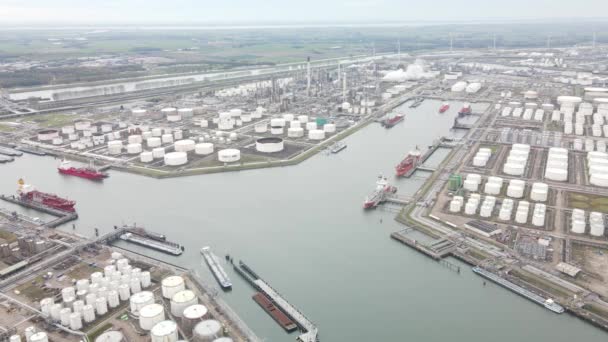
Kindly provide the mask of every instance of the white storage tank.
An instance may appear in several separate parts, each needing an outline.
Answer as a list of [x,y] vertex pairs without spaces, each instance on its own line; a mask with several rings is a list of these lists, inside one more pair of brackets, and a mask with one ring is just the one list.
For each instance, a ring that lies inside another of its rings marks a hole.
[[117,290],[109,290],[108,293],[108,306],[111,308],[116,308],[120,303],[119,294]]
[[121,284],[119,285],[118,286],[118,291],[119,297],[121,301],[125,301],[130,298],[130,288],[128,284]]
[[208,309],[204,305],[198,304],[193,305],[189,306],[183,310],[182,321],[182,327],[184,331],[193,331],[194,326],[205,319],[208,314]]
[[586,226],[586,219],[584,210],[578,209],[573,209],[571,217],[571,232],[573,233],[582,234],[585,232]]
[[95,342],[127,342],[124,336],[121,332],[111,330],[113,331],[107,331],[99,335],[95,340]]
[[82,318],[80,313],[75,312],[69,315],[69,325],[71,330],[75,330],[77,331],[81,329],[82,329]]
[[140,154],[140,161],[143,163],[148,163],[153,161],[153,156],[152,152],[146,151],[145,151]]
[[315,130],[310,130],[308,134],[308,139],[313,140],[321,140],[325,139],[325,131],[321,130],[313,129]]
[[218,160],[225,163],[236,162],[240,160],[241,156],[240,150],[236,149],[224,149],[219,151],[218,152]]
[[328,123],[323,126],[324,133],[334,133],[336,130],[336,125],[332,123]]
[[174,147],[176,152],[186,152],[193,151],[195,148],[195,143],[193,140],[187,139],[186,140],[182,140],[176,141]]
[[96,299],[95,305],[95,309],[98,315],[100,315],[100,316],[105,314],[108,312],[107,305],[107,301],[105,297],[100,297]]
[[83,319],[86,323],[90,323],[94,321],[95,319],[95,313],[94,308],[92,305],[88,305],[88,304],[84,306],[82,312]]
[[151,337],[151,342],[177,342],[178,338],[178,331],[177,324],[172,321],[166,320],[160,322],[153,326],[150,333]]
[[153,128],[151,131],[153,137],[161,137],[163,133],[162,128]]
[[31,342],[48,342],[48,337],[46,332],[40,331],[41,332],[37,332],[30,336],[30,338],[26,341]]
[[295,138],[303,137],[304,135],[304,129],[300,127],[292,127],[290,128],[289,128],[287,133],[288,137]]
[[151,284],[151,276],[149,271],[142,271],[140,274],[140,279],[142,287],[142,288],[146,288],[150,286]]
[[284,133],[284,127],[280,126],[271,126],[270,131],[271,134],[276,135],[280,135]]
[[164,161],[165,165],[172,166],[178,166],[186,164],[188,161],[187,153],[185,152],[169,152],[171,153],[166,153],[164,156]]
[[162,293],[163,297],[170,300],[176,293],[185,290],[185,283],[182,277],[178,276],[170,276],[162,280],[161,285]]
[[267,137],[265,138],[261,138],[256,140],[256,149],[258,152],[269,153],[275,153],[284,150],[284,144],[283,139],[274,137]]
[[192,291],[188,290],[183,290],[174,294],[171,300],[171,313],[177,317],[181,317],[183,313],[184,309],[192,305],[198,304],[198,298]]
[[127,153],[130,154],[136,154],[141,153],[142,150],[141,145],[142,144],[128,144],[127,147]]
[[112,155],[116,155],[121,153],[122,151],[122,142],[120,141],[109,141],[107,144],[108,149],[108,153]]
[[182,118],[190,118],[192,117],[194,112],[192,108],[180,108],[182,109],[178,109],[178,115],[179,113]]
[[136,293],[132,295],[129,300],[130,305],[130,309],[133,314],[138,315],[141,308],[147,305],[154,303],[154,296],[152,292],[148,291],[141,291],[143,292]]
[[193,336],[195,341],[200,342],[211,342],[215,339],[221,337],[222,333],[222,326],[218,321],[214,320],[206,320],[199,323],[194,327],[193,332]]
[[148,148],[153,148],[161,146],[162,142],[161,138],[157,137],[151,137],[146,140]]
[[164,157],[165,153],[165,149],[161,147],[157,147],[152,150],[152,154],[154,159],[159,159]]
[[200,155],[208,155],[213,153],[214,151],[214,145],[211,143],[200,143],[195,145],[195,154]]
[[169,144],[173,143],[174,139],[172,134],[163,134],[161,137],[161,142],[164,144]]
[[306,130],[310,131],[313,130],[317,130],[317,126],[316,122],[307,122],[305,128],[306,126]]
[[60,319],[61,325],[66,326],[66,327],[70,326],[70,317],[72,313],[71,309],[69,308],[63,308],[60,312]]
[[154,303],[145,306],[140,309],[139,314],[139,325],[141,329],[148,331],[154,326],[159,323],[165,320],[165,314],[163,305]]
[[63,307],[61,304],[57,303],[55,304],[53,304],[50,309],[50,315],[52,319],[52,320],[56,322],[60,320],[60,313],[63,308]]
[[273,118],[272,120],[271,118],[270,125],[272,127],[284,127],[286,124],[286,120],[282,118]]
[[266,123],[259,123],[261,124],[256,124],[254,127],[254,132],[259,133],[263,133],[267,132],[267,127],[268,127]]
[[548,185],[544,183],[534,182],[536,183],[533,183],[531,192],[530,196],[531,200],[535,201],[544,202],[547,200],[548,196]]

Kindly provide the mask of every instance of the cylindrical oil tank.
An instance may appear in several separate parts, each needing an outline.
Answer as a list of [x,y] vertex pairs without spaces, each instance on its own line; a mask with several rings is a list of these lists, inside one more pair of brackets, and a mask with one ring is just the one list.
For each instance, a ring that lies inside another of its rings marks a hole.
[[164,155],[164,161],[165,165],[172,166],[177,166],[186,164],[188,162],[187,153],[185,152],[171,152]]
[[33,326],[27,326],[24,332],[25,333],[26,341],[30,341],[29,340],[33,334],[34,335],[37,331],[36,328]]
[[195,143],[193,140],[187,139],[185,140],[180,140],[175,142],[174,147],[176,152],[186,152],[193,151],[195,148]]
[[141,283],[139,278],[131,278],[129,283],[130,289],[132,293],[137,293],[141,291]]
[[284,133],[284,127],[282,126],[271,126],[270,131],[271,134],[276,135],[280,135]]
[[287,133],[288,137],[295,138],[303,137],[304,135],[304,129],[300,127],[292,127],[290,128],[289,128]]
[[547,168],[545,172],[545,178],[556,181],[566,181],[568,178],[568,171],[560,168]]
[[185,284],[183,278],[179,276],[170,276],[162,280],[161,284],[161,288],[163,297],[170,300],[176,293],[185,290]]
[[70,314],[69,321],[70,330],[71,329],[76,331],[82,329],[82,318],[80,313],[76,312]]
[[140,161],[143,163],[148,163],[153,161],[153,156],[152,152],[148,151],[145,151],[140,154]]
[[548,185],[544,183],[540,183],[536,182],[537,183],[533,183],[532,188],[530,195],[531,200],[536,201],[544,202],[547,200],[548,196]]
[[527,223],[528,211],[527,209],[521,210],[518,209],[516,212],[515,219],[516,222],[522,224]]
[[165,149],[162,147],[157,147],[152,150],[152,154],[154,159],[159,159],[164,157],[165,153]]
[[92,284],[96,284],[100,283],[102,278],[103,278],[103,273],[99,272],[95,272],[91,274],[90,279],[91,277],[91,282]]
[[127,140],[129,144],[140,143],[142,143],[143,139],[142,135],[130,135]]
[[73,311],[79,313],[81,313],[83,309],[84,305],[85,307],[85,302],[81,300],[75,300],[73,304]]
[[163,305],[154,303],[145,306],[140,309],[139,314],[139,325],[141,329],[148,331],[154,326],[158,323],[165,320],[165,314]]
[[254,132],[257,133],[263,133],[267,132],[267,127],[269,126],[265,123],[259,123],[254,126]]
[[323,130],[327,133],[334,133],[336,130],[336,125],[332,123],[328,123],[323,126]]
[[96,299],[95,305],[95,309],[98,315],[101,315],[99,316],[106,314],[108,310],[107,305],[107,301],[105,297],[100,297]]
[[76,293],[76,291],[74,287],[66,287],[61,290],[62,298],[62,300],[66,301],[66,298],[73,297],[71,298],[75,297]]
[[283,151],[284,147],[283,139],[279,138],[271,137],[266,138],[261,138],[256,140],[256,149],[258,152],[269,153],[273,153]]
[[114,308],[117,307],[120,303],[118,291],[114,290],[110,290],[109,292],[108,290],[108,305],[110,308]]
[[179,111],[178,112],[182,118],[190,118],[193,116],[194,112],[195,111],[191,108],[181,108],[177,110]]
[[313,130],[317,130],[317,126],[316,122],[307,122],[305,128],[306,126],[306,130],[310,131]]
[[141,291],[143,292],[136,293],[131,296],[129,300],[130,304],[130,308],[131,312],[138,316],[139,310],[143,307],[149,304],[154,304],[154,296],[152,292],[146,291]]
[[79,291],[87,291],[90,283],[88,279],[81,279],[76,281],[76,289]]
[[60,319],[60,313],[63,308],[63,307],[61,304],[57,303],[55,304],[53,304],[50,309],[50,315],[52,320],[55,321],[59,321]]
[[226,163],[239,161],[241,157],[240,150],[236,149],[224,149],[219,151],[218,152],[218,161]]
[[273,118],[272,120],[271,118],[270,125],[272,127],[283,127],[287,124],[286,123],[285,119],[281,118]]
[[150,333],[151,337],[151,342],[176,342],[178,339],[178,331],[177,324],[172,321],[166,320],[160,322],[153,326]]
[[309,130],[308,135],[308,139],[313,140],[321,140],[325,139],[325,131],[321,130],[313,129],[315,130]]
[[95,340],[95,342],[126,342],[126,340],[124,336],[121,332],[117,331],[106,331],[98,336]]
[[70,317],[72,313],[71,309],[69,308],[62,308],[60,312],[60,317],[61,325],[66,326],[66,327],[70,325]]
[[138,143],[134,143],[132,144],[128,144],[127,147],[127,153],[130,154],[138,154],[142,152],[142,145]]
[[97,298],[97,295],[93,293],[88,293],[85,298],[85,303],[88,305],[94,305]]
[[173,143],[174,139],[172,134],[164,134],[161,136],[161,140],[163,144],[168,144]]
[[82,313],[83,319],[86,323],[90,323],[94,321],[95,319],[95,314],[94,307],[91,305],[85,305],[83,308]]
[[200,155],[208,155],[213,153],[214,151],[214,145],[211,143],[200,143],[195,145],[195,154]]
[[163,133],[162,128],[154,128],[150,131],[152,132],[152,136],[155,137],[161,137]]
[[28,342],[48,342],[48,337],[46,332],[40,331],[39,331],[30,336]]
[[214,320],[206,320],[201,322],[196,325],[193,330],[193,337],[194,341],[199,342],[211,342],[215,339],[221,337],[222,333],[222,326],[218,321]]
[[108,153],[112,155],[116,155],[121,153],[122,151],[122,142],[120,141],[109,141],[107,144],[108,149]]
[[142,287],[142,288],[146,288],[150,286],[151,284],[151,276],[149,271],[142,271],[140,275],[140,279]]
[[50,312],[51,306],[52,304],[53,306],[54,302],[53,298],[45,298],[40,301],[41,312],[46,316],[50,316]]
[[130,288],[128,284],[120,284],[118,287],[118,291],[119,297],[121,301],[124,301],[130,298]]
[[190,290],[184,290],[176,293],[172,296],[171,301],[171,313],[177,317],[181,317],[185,308],[198,303],[198,297]]
[[208,309],[203,305],[199,304],[195,304],[187,307],[183,310],[182,321],[182,327],[184,331],[193,331],[194,326],[205,319],[208,315]]

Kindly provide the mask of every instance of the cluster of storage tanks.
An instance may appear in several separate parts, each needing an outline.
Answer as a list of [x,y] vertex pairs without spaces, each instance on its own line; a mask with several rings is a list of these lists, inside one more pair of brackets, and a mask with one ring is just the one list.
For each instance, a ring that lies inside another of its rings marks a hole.
[[[48,342],[49,340],[48,334],[44,331],[38,330],[35,326],[30,326],[25,328],[24,333],[26,342]],[[4,341],[13,342],[21,342],[22,340],[20,335],[13,335]]]
[[569,165],[568,158],[568,150],[564,148],[553,147],[548,150],[547,164],[545,170],[545,178],[550,180],[559,181],[567,181],[568,177],[568,169]]
[[589,116],[592,122],[591,127],[592,136],[599,137],[603,136],[608,137],[608,125],[606,125],[606,118],[608,115],[608,99],[602,98],[595,99],[594,103],[586,102],[582,102],[581,97],[565,96],[561,96],[557,98],[560,105],[560,110],[554,110],[550,119],[557,122],[564,121],[564,134],[586,135],[585,125]]
[[485,167],[492,153],[491,149],[489,148],[479,148],[478,152],[475,155],[473,159],[473,166],[480,167]]
[[589,152],[593,151],[606,152],[607,148],[606,141],[602,140],[595,140],[590,138],[582,139],[577,138],[573,139],[572,146],[573,150],[578,151],[584,151]]
[[524,144],[513,144],[506,161],[503,167],[503,172],[508,175],[515,176],[522,176],[525,170],[530,150],[530,145]]
[[587,162],[589,173],[589,180],[590,184],[603,187],[608,187],[608,153],[604,152],[595,151],[587,152]]
[[73,330],[81,330],[84,324],[92,323],[99,316],[103,316],[110,310],[119,306],[121,301],[127,301],[132,296],[142,292],[143,288],[149,287],[151,283],[150,272],[132,267],[127,259],[123,258],[121,254],[114,252],[112,255],[111,264],[105,267],[103,272],[96,272],[91,274],[90,279],[81,279],[76,281],[75,286],[65,287],[61,292],[62,303],[55,303],[54,298],[45,298],[40,301],[41,312],[52,320]]
[[176,342],[179,338],[179,329],[177,322],[167,318],[172,318],[181,322],[181,329],[187,334],[191,333],[194,341],[200,341],[204,342],[219,341],[228,342],[232,340],[223,336],[223,328],[220,322],[211,319],[207,307],[198,303],[198,298],[194,292],[186,288],[184,279],[179,276],[170,276],[163,279],[161,283],[161,294],[164,300],[170,301],[170,313],[166,313],[162,300],[156,303],[154,295],[150,292],[145,295],[141,295],[135,300],[131,299],[131,312],[138,317],[140,329],[149,332],[152,342]]
[[529,102],[522,104],[521,102],[513,101],[514,102],[509,102],[506,106],[502,108],[501,115],[502,117],[512,116],[515,118],[521,118],[525,120],[543,121],[545,113],[548,112],[553,111],[555,105],[551,104],[542,104],[540,108],[537,103]]
[[[248,123],[258,119],[262,118],[266,111],[263,107],[258,107],[250,113],[246,113],[240,109],[232,109],[228,111],[224,112],[220,112],[216,118],[212,118],[212,123],[216,125],[218,129],[223,130],[230,130]],[[209,128],[209,121],[206,119],[201,119],[198,124],[203,128]]]
[[481,89],[482,85],[482,84],[478,82],[474,82],[468,83],[464,81],[460,81],[451,86],[451,91],[454,92],[463,92],[463,91],[467,93],[476,93]]
[[[194,108],[183,108],[177,109],[179,108],[167,107],[169,108],[164,108],[160,111],[163,117],[169,122],[178,122],[184,119],[188,119],[193,117],[194,113]],[[134,110],[133,113],[135,115],[135,111],[141,112],[143,110],[139,109],[140,110]]]
[[[304,137],[307,132],[308,139],[317,141],[324,140],[327,134],[331,134],[336,132],[336,125],[333,123],[327,123],[325,119],[310,118],[306,115],[283,114],[282,117],[276,117],[271,119],[269,124],[270,128],[270,133],[273,135],[281,135],[285,134],[285,128],[287,128],[287,137],[292,138],[299,138]],[[265,123],[261,123],[254,126],[254,133],[266,133],[268,130],[268,125]]]
[[[605,227],[604,214],[600,212],[590,212],[589,217],[589,224],[590,228],[589,235],[596,237],[604,237]],[[583,234],[586,232],[586,228],[587,224],[585,211],[581,209],[573,209],[571,217],[571,232],[579,234]]]
[[[117,128],[112,123],[99,123],[95,124],[89,120],[79,120],[70,125],[63,126],[61,129],[46,129],[38,131],[37,138],[39,142],[55,145],[57,146],[69,143],[72,149],[82,150],[103,144],[108,141],[120,138],[120,132],[114,130]],[[118,124],[118,129],[123,129],[128,126],[122,122]]]
[[[461,213],[464,204],[464,214],[472,216],[478,214],[483,218],[488,218],[492,217],[497,201],[497,197],[489,195],[485,196],[482,203],[480,193],[471,193],[465,204],[464,196],[454,196],[449,205],[449,211],[452,213]],[[513,211],[515,204],[514,200],[510,198],[504,198],[501,203],[498,215],[498,219],[504,221],[510,221],[513,216]],[[535,203],[531,222],[533,226],[541,227],[545,225],[546,205],[542,203]],[[518,203],[515,215],[515,222],[522,224],[527,224],[529,215],[530,202],[523,200]]]

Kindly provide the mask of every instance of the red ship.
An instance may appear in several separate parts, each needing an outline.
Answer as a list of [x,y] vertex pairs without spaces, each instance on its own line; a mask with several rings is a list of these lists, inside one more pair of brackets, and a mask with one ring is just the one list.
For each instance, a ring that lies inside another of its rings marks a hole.
[[376,207],[385,200],[388,194],[394,194],[397,190],[397,188],[393,186],[388,183],[386,177],[380,175],[376,183],[376,189],[368,196],[365,199],[363,207],[365,209],[371,209]]
[[404,115],[400,114],[398,114],[390,118],[386,119],[382,121],[382,125],[386,128],[391,128],[404,119]]
[[75,202],[57,196],[57,195],[41,192],[36,190],[30,185],[25,183],[23,179],[19,179],[18,183],[18,187],[17,194],[20,200],[27,202],[31,202],[48,207],[54,209],[69,212],[75,212]]
[[400,162],[396,167],[396,175],[399,177],[410,175],[409,174],[414,171],[421,157],[421,153],[416,146],[416,148],[414,151],[410,151],[407,157]]
[[71,175],[83,178],[94,180],[100,180],[109,176],[105,173],[101,172],[92,167],[88,167],[78,168],[71,166],[69,161],[63,160],[57,170],[62,174]]
[[458,113],[460,115],[468,115],[472,113],[471,106],[469,103],[465,103]]
[[439,109],[439,113],[443,113],[447,111],[450,107],[448,103],[443,103],[441,107]]

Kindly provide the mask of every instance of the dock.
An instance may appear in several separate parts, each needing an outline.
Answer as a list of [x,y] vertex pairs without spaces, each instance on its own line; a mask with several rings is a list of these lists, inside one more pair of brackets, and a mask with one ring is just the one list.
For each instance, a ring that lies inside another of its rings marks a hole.
[[3,163],[10,162],[14,161],[14,158],[12,157],[7,156],[3,155],[0,155],[0,163]]
[[15,146],[14,149],[22,152],[40,156],[46,156],[48,153],[44,151],[38,149],[25,146]]
[[12,148],[6,147],[1,147],[0,145],[0,154],[7,156],[14,157],[23,155],[23,153],[19,151]]
[[412,168],[405,174],[401,177],[407,178],[411,177],[417,170],[424,171],[433,172],[437,169],[429,167],[423,165],[437,149],[442,148],[453,148],[454,144],[450,141],[444,137],[443,137],[433,142],[429,147],[420,157],[416,165]]
[[449,255],[453,251],[455,247],[454,243],[446,239],[438,239],[428,244],[424,244],[419,242],[419,241],[408,236],[408,232],[412,231],[412,228],[408,228],[403,230],[391,233],[390,237],[430,257],[434,260],[438,261]]
[[565,310],[563,307],[550,299],[546,299],[496,274],[486,270],[480,267],[473,267],[473,272],[506,288],[538,304],[555,313],[562,314]]
[[44,224],[45,227],[50,228],[54,228],[65,223],[78,219],[78,214],[75,212],[69,212],[56,209],[45,206],[34,202],[21,200],[17,197],[13,196],[0,195],[0,199],[8,202],[49,214],[58,218]]
[[303,314],[267,283],[248,266],[244,262],[240,261],[238,266],[234,265],[235,271],[240,275],[258,291],[266,295],[271,300],[273,304],[286,314],[289,318],[295,322],[302,332],[297,338],[298,341],[303,342],[318,342],[318,330],[314,324]]
[[166,241],[161,241],[136,234],[127,230],[128,231],[124,233],[119,236],[121,240],[140,245],[145,247],[176,256],[182,255],[183,251],[182,247],[178,244]]

